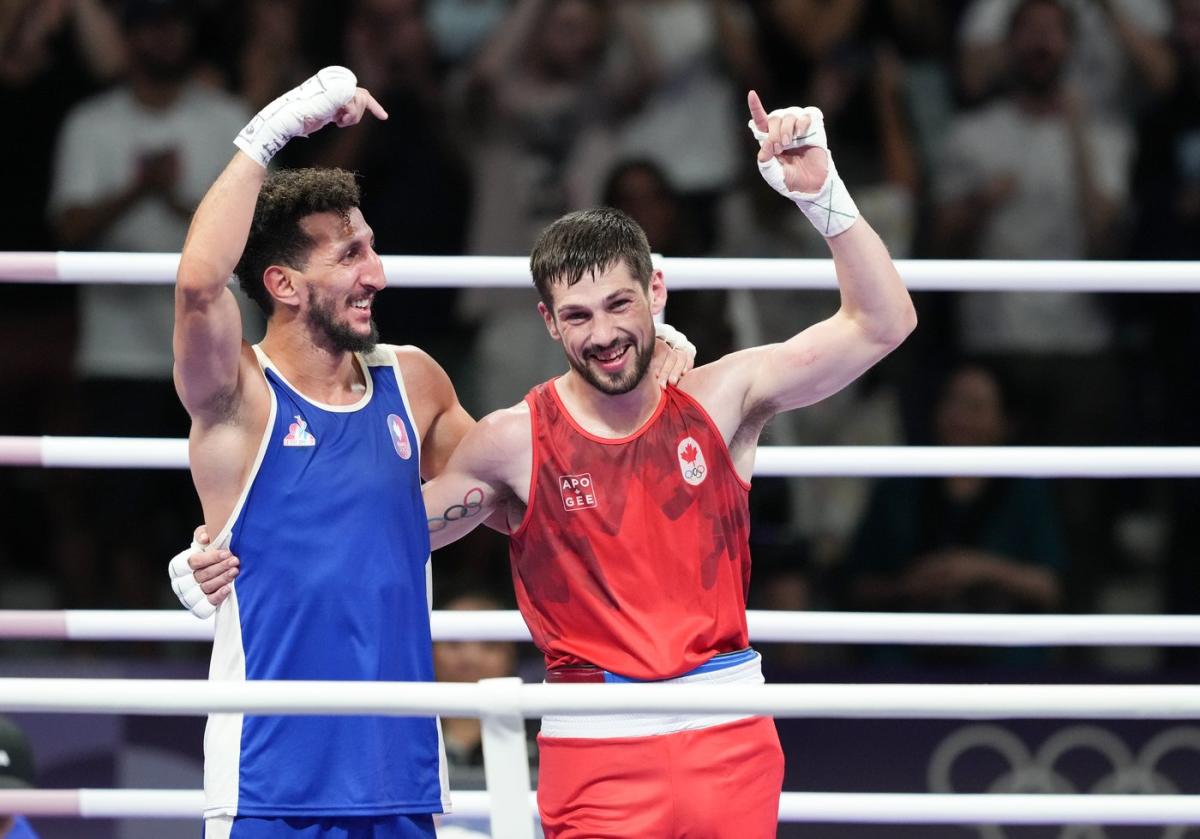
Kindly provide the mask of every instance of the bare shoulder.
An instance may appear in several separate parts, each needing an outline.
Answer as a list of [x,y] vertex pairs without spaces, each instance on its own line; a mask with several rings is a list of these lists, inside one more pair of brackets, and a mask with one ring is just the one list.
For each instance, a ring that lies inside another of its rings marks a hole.
[[449,378],[444,369],[427,352],[413,345],[383,345],[384,348],[394,354],[408,389],[431,387],[436,388],[442,384],[449,385]]
[[713,362],[696,368],[682,377],[678,387],[698,402],[712,418],[728,443],[743,424],[746,417],[746,397],[755,372],[760,365],[767,362],[767,347],[761,346],[732,352]]
[[495,411],[482,418],[468,436],[473,445],[493,450],[498,461],[527,455],[532,450],[532,418],[528,404],[523,401],[508,408]]

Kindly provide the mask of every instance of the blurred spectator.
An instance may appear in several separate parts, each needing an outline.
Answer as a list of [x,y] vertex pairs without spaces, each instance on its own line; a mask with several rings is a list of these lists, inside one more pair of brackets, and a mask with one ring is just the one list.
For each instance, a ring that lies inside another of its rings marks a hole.
[[513,0],[426,0],[426,17],[440,60],[447,63],[459,63],[471,60],[511,10]]
[[[250,117],[240,101],[193,80],[193,22],[187,0],[127,0],[120,11],[128,58],[127,78],[114,89],[78,104],[67,116],[57,146],[50,210],[62,245],[68,249],[179,252],[193,208],[232,154],[231,140]],[[185,436],[188,423],[171,387],[173,290],[170,286],[89,285],[80,289],[80,343],[74,363],[82,388],[73,396],[72,433],[99,435]],[[161,590],[149,572],[194,517],[194,494],[185,476],[171,471],[147,477],[110,471],[81,476],[73,507],[60,512],[90,525],[90,533],[72,522],[56,529],[61,537],[59,578],[70,588],[68,605],[93,607],[106,592],[128,605],[151,605]],[[113,586],[98,584],[99,556],[106,553]],[[142,535],[132,541],[124,535],[135,529]]]
[[[191,81],[192,23],[185,0],[129,0],[123,8],[122,19],[129,55],[128,77],[123,84],[74,108],[68,115],[59,138],[50,208],[62,246],[72,249],[175,252],[181,248],[191,213],[205,189],[231,155],[230,142],[248,118],[245,107],[234,98]],[[77,367],[83,377],[156,381],[168,387],[155,389],[170,396],[173,289],[167,288],[88,286],[81,291],[82,331]]]
[[[1058,0],[1077,22],[1073,32],[1075,44],[1067,72],[1072,83],[1083,93],[1087,110],[1129,117],[1145,99],[1145,93],[1158,94],[1170,83],[1171,61],[1165,38],[1170,24],[1169,0]],[[1007,23],[1022,0],[975,0],[966,11],[959,35],[960,90],[967,102],[976,102],[1002,89],[1008,67],[1005,44]]]
[[[1132,138],[1126,127],[1088,109],[1064,80],[1075,25],[1070,11],[1053,0],[1022,0],[1012,16],[1007,44],[1014,89],[997,101],[959,118],[951,130],[937,175],[937,234],[941,256],[1001,259],[1077,259],[1115,254],[1120,210],[1127,199]],[[1109,443],[1120,405],[1121,373],[1115,358],[1113,326],[1096,295],[1062,292],[981,292],[960,294],[957,321],[960,348],[971,355],[991,354],[1043,412],[1032,420],[1040,443]]]
[[[649,85],[653,64],[653,51],[644,33],[638,3],[628,0],[609,4],[594,0],[518,0],[513,11],[478,54],[462,81],[459,124],[456,130],[474,170],[474,197],[468,251],[486,255],[526,255],[540,229],[566,212],[596,203],[601,180],[611,161],[611,129],[637,105]],[[471,368],[474,384],[465,381],[464,405],[476,413],[519,400],[530,386],[562,371],[562,362],[547,350],[545,327],[529,315],[537,300],[532,290],[468,289],[460,298],[463,316],[479,323]]]
[[[1200,0],[1175,0],[1173,38],[1177,66],[1172,86],[1141,123],[1139,161],[1135,171],[1135,192],[1139,213],[1134,255],[1145,259],[1200,259]],[[1172,445],[1200,445],[1200,429],[1195,420],[1200,408],[1200,295],[1190,294],[1147,295],[1141,300],[1146,318],[1140,331],[1147,336],[1139,381],[1146,388],[1142,403],[1148,415],[1160,418],[1150,426],[1159,434],[1150,442]],[[1192,615],[1200,611],[1200,568],[1195,561],[1200,552],[1200,532],[1191,524],[1200,519],[1200,482],[1191,479],[1165,482],[1168,534],[1167,562],[1162,589],[1167,612]],[[1200,655],[1195,649],[1169,650],[1171,661],[1194,667]]]
[[[16,724],[4,717],[0,717],[0,789],[13,789],[28,788],[34,786],[34,768],[31,748],[25,734]],[[0,839],[38,839],[37,835],[23,816],[0,814]]]
[[5,133],[5,159],[21,161],[21,165],[7,167],[5,201],[0,203],[0,250],[39,250],[52,248],[53,241],[40,210],[46,206],[55,133],[68,107],[120,73],[124,60],[124,46],[115,21],[102,0],[15,0],[0,5],[0,100],[5,112],[20,120],[20,128]]
[[690,211],[690,221],[702,242],[713,241],[716,202],[722,192],[731,187],[743,172],[745,143],[743,120],[745,91],[736,88],[733,81],[752,77],[756,63],[751,20],[738,5],[726,0],[648,0],[640,5],[647,36],[655,46],[655,77],[642,105],[619,130],[615,148],[622,158],[648,159],[661,167]]
[[[1060,607],[1065,556],[1054,505],[1044,484],[1034,480],[973,477],[886,479],[877,484],[842,571],[847,581],[848,604],[854,609],[944,612],[1050,612]],[[998,446],[1010,441],[1013,414],[999,378],[985,366],[969,363],[954,369],[935,408],[935,433],[938,444],[949,446]],[[1014,660],[1000,654],[994,660]]]
[[1195,0],[1176,0],[1174,7],[1175,20],[1172,35],[1175,57],[1172,81],[1154,107],[1140,122],[1138,160],[1134,177],[1135,194],[1139,212],[1134,255],[1141,258],[1162,259],[1200,259],[1200,3]]
[[[101,0],[12,0],[0,3],[0,109],[8,115],[7,128],[0,136],[0,155],[6,160],[4,201],[0,201],[0,251],[47,251],[56,245],[45,212],[49,193],[54,140],[63,116],[70,107],[121,72],[124,61],[123,45],[115,19]],[[56,433],[55,422],[71,376],[71,355],[76,342],[75,288],[67,285],[0,283],[0,331],[4,361],[0,366],[0,435],[33,435]],[[45,560],[46,533],[50,533],[56,478],[50,471],[7,467],[0,471],[0,496],[6,500],[7,523],[0,537],[0,605],[13,608],[51,608],[58,606],[52,576]]]
[[260,109],[274,99],[281,90],[289,90],[312,74],[313,68],[302,47],[301,19],[303,0],[250,0],[245,6],[242,30],[245,36],[239,52],[237,68],[239,82],[237,89],[245,105],[252,111]]
[[[0,138],[0,154],[10,163],[5,170],[5,198],[0,204],[0,250],[31,251],[52,250],[55,244],[45,213],[49,193],[54,140],[63,116],[73,104],[118,74],[124,62],[124,49],[115,21],[101,0],[15,0],[0,4],[0,108],[10,116],[10,127]],[[49,431],[56,384],[70,376],[70,352],[74,345],[74,288],[27,284],[0,284],[0,334],[5,335],[4,364],[0,366],[0,390],[8,397],[0,411],[0,434],[41,434]],[[53,336],[58,351],[45,352],[46,336]]]
[[[381,254],[459,255],[464,251],[471,193],[468,171],[449,129],[443,82],[420,0],[357,0],[350,4],[343,51],[351,57],[360,85],[369,88],[390,115],[387,121],[366,121],[353,131],[334,132],[316,137],[308,159],[318,164],[362,173],[364,215],[371,220]],[[458,289],[405,289],[402,293],[379,296],[375,319],[386,341],[420,345],[448,369],[456,382],[465,357],[461,329],[447,322],[453,312]],[[437,318],[428,317],[430,312],[445,313]]]
[[[907,105],[907,71],[897,50],[898,32],[910,30],[913,0],[888,2],[879,14],[865,15],[866,4],[858,0],[805,0],[801,2],[755,4],[759,52],[764,58],[762,81],[769,109],[806,104],[821,108],[840,172],[857,204],[895,256],[903,258],[911,254],[915,229],[917,191],[920,184],[920,162]],[[759,189],[741,190],[727,201],[721,212],[722,253],[733,256],[768,256],[823,257],[820,243],[774,211]]]

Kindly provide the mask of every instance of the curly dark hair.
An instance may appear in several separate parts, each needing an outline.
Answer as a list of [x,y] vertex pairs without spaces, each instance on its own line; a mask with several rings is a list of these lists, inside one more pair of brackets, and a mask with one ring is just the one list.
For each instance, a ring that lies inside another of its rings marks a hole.
[[273,310],[273,301],[263,282],[264,271],[272,265],[283,265],[299,270],[305,269],[310,251],[315,243],[300,227],[300,221],[307,216],[317,213],[333,213],[345,217],[351,209],[360,207],[360,189],[353,173],[333,168],[303,168],[276,171],[268,175],[258,197],[246,246],[235,268],[235,274],[243,290],[269,318]]
[[603,273],[622,260],[643,288],[648,288],[653,269],[650,246],[640,226],[625,213],[608,206],[569,213],[549,225],[539,236],[531,253],[530,266],[535,287],[547,307],[551,305],[550,286],[559,282],[569,287],[577,283],[585,276]]

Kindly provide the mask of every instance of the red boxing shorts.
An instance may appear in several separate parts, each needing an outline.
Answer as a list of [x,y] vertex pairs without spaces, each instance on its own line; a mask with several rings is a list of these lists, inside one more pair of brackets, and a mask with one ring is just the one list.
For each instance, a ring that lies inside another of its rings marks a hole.
[[677,839],[772,839],[776,836],[784,760],[774,722],[771,718],[753,717],[706,728],[659,735],[595,739],[539,736],[538,806],[546,839]]
[[[660,714],[544,715],[538,740],[540,756],[538,795],[539,809],[547,839],[678,839],[774,839],[783,777],[783,755],[772,719],[741,714]],[[691,672],[666,682],[691,685],[699,692],[713,684],[762,684],[761,657],[751,649],[718,655]],[[547,673],[547,682],[625,682],[633,681],[595,668],[577,667]]]

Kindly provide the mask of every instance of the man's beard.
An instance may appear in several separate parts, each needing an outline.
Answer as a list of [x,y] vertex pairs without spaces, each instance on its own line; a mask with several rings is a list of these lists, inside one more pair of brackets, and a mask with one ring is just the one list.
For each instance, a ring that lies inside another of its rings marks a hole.
[[362,335],[354,331],[346,324],[335,321],[333,304],[327,300],[313,302],[308,310],[306,320],[308,325],[317,335],[319,339],[324,338],[324,344],[337,351],[369,353],[373,351],[378,341],[378,329],[372,317],[369,334]]
[[[653,354],[649,349],[643,349],[632,343],[629,349],[634,355],[632,363],[619,373],[611,375],[593,369],[587,362],[587,355],[582,362],[569,355],[568,360],[571,367],[577,372],[591,385],[607,395],[620,395],[630,392],[638,386],[648,371]],[[594,354],[589,349],[588,354]]]

